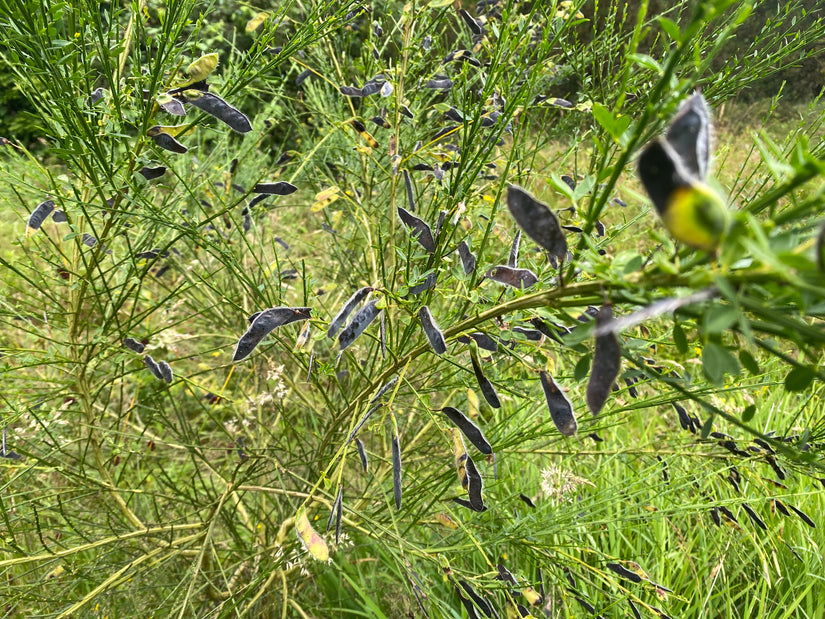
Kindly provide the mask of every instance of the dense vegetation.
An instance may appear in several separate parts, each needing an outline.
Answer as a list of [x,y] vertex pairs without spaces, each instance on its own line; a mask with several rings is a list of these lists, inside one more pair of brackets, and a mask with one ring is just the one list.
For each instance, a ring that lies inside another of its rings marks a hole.
[[[281,3],[266,7],[180,2],[89,5],[54,1],[0,0],[4,59],[47,147],[33,154],[30,136],[10,134],[3,147],[0,336],[4,440],[0,459],[0,598],[7,616],[599,616],[820,617],[825,607],[822,525],[825,435],[822,401],[825,289],[822,225],[825,111],[818,100],[794,105],[778,90],[760,106],[758,132],[731,100],[818,58],[825,22],[793,0],[772,8],[728,0],[677,3],[674,7],[563,2]],[[717,252],[677,244],[659,222],[634,172],[638,156],[699,89],[718,119],[711,187],[727,197],[732,222]],[[562,235],[535,229],[536,214],[564,226]]]

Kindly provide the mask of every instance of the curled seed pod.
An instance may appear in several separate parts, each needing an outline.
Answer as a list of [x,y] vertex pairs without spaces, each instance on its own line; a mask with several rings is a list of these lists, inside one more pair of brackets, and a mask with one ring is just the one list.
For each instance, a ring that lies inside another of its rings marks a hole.
[[525,289],[530,287],[538,282],[538,277],[531,271],[527,269],[517,269],[503,265],[499,265],[491,269],[486,273],[486,277],[500,283],[516,288]]
[[476,258],[471,252],[465,240],[462,240],[457,247],[460,259],[461,259],[463,270],[466,276],[470,274],[475,270],[476,264]]
[[392,126],[387,119],[379,115],[370,118],[370,121],[382,128],[386,129],[390,129]]
[[158,364],[149,354],[144,357],[144,363],[153,375],[160,380],[164,380],[163,374],[162,374]]
[[259,343],[275,328],[297,321],[310,319],[311,308],[305,307],[275,307],[263,311],[256,314],[248,329],[239,340],[233,358],[233,362],[238,362],[248,357]]
[[482,499],[483,480],[472,458],[468,454],[465,464],[468,484],[467,488],[471,507],[476,511],[483,511],[484,507],[483,497]]
[[130,337],[126,337],[122,342],[123,346],[137,353],[142,353],[146,347],[142,343],[135,339]]
[[27,228],[34,231],[39,230],[42,224],[54,209],[54,202],[51,200],[47,200],[37,205],[30,215],[27,222]]
[[510,583],[513,585],[518,585],[517,581],[513,575],[505,566],[499,564],[496,566],[499,574],[495,579]]
[[445,353],[447,349],[445,340],[442,333],[433,319],[428,306],[422,306],[419,313],[419,317],[425,334],[431,346],[436,353],[440,355]]
[[[592,367],[587,386],[586,397],[589,409],[594,416],[598,415],[605,403],[620,370],[621,364],[621,351],[617,337],[613,332],[609,332],[595,338],[595,348]],[[613,316],[611,305],[607,304],[600,309],[596,319],[596,329],[611,321]]]
[[751,506],[744,502],[742,504],[743,508],[746,512],[751,520],[755,525],[763,530],[767,530],[768,528],[766,524]]
[[381,308],[377,308],[377,301],[373,300],[356,313],[351,321],[339,335],[338,339],[340,351],[344,350],[353,343],[377,316],[381,312]]
[[401,220],[411,231],[415,239],[424,249],[430,253],[434,253],[435,249],[435,244],[430,227],[424,221],[413,215],[408,210],[398,206],[397,211]]
[[615,563],[607,563],[605,567],[609,569],[621,577],[628,579],[635,583],[638,583],[642,581],[640,575],[630,570],[619,564]]
[[166,173],[166,166],[148,167],[144,166],[138,172],[147,180],[153,180],[162,176]]
[[509,185],[507,195],[507,202],[509,210],[520,227],[537,243],[552,255],[561,260],[567,256],[567,242],[556,215],[551,211],[547,205],[537,200],[522,188],[515,185]]
[[393,488],[394,498],[397,510],[401,510],[402,500],[401,473],[401,455],[399,439],[397,435],[393,435],[392,440],[392,454],[393,476]]
[[474,350],[471,349],[471,360],[475,376],[480,389],[484,398],[491,407],[497,409],[501,407],[500,401],[496,391],[492,383],[483,373],[480,362]]
[[415,212],[416,208],[415,209],[414,187],[408,170],[404,169],[403,172],[406,191],[410,212]]
[[162,379],[166,382],[170,384],[173,382],[173,373],[170,365],[165,361],[160,361],[158,364],[158,368],[160,372]]
[[299,538],[303,545],[314,558],[320,561],[327,561],[329,558],[329,550],[327,545],[323,538],[313,529],[307,516],[305,509],[301,508],[295,516],[295,527]]
[[357,448],[363,469],[365,473],[368,471],[368,457],[363,443],[360,439],[356,438],[355,440]]
[[469,501],[460,497],[453,497],[452,501],[466,508],[476,511],[483,512],[488,510],[487,505],[483,506],[484,509],[476,510]]
[[271,195],[288,195],[294,193],[298,188],[294,185],[284,181],[278,181],[280,182],[268,183],[259,183],[254,186],[252,190],[253,193]]
[[627,597],[627,601],[633,613],[634,619],[642,619],[642,617],[638,609],[631,599]]
[[517,231],[516,235],[514,238],[511,248],[508,262],[508,266],[512,268],[517,268],[518,262],[519,252],[521,237],[521,231]]
[[447,407],[440,409],[461,431],[468,440],[481,452],[488,455],[493,453],[492,447],[480,428],[460,411],[452,407]]
[[259,194],[252,198],[249,202],[247,208],[251,209],[258,204],[269,197],[269,194]]
[[571,436],[577,432],[577,422],[570,402],[558,386],[550,375],[543,371],[540,371],[540,378],[551,417],[554,424],[562,435]]
[[355,308],[370,292],[374,290],[372,287],[368,286],[359,289],[350,297],[332,321],[327,332],[327,337],[333,337],[338,331]]
[[248,117],[219,97],[211,93],[191,89],[182,92],[186,102],[211,115],[227,125],[234,130],[240,133],[245,133],[251,131],[252,127]]
[[520,492],[519,496],[520,500],[521,500],[528,506],[532,508],[535,508],[536,506],[532,499],[526,495]]
[[185,154],[189,149],[179,142],[171,135],[162,131],[159,126],[151,127],[147,132],[147,136],[151,138],[158,147],[171,152],[179,154]]

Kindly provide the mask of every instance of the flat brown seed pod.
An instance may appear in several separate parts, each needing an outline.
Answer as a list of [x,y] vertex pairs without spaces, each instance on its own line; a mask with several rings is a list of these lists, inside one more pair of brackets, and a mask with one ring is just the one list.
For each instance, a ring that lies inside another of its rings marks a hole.
[[552,255],[561,260],[567,256],[567,241],[557,218],[547,205],[537,200],[520,186],[510,185],[507,192],[507,202],[509,210],[519,226],[538,244]]
[[234,130],[240,133],[245,133],[251,131],[252,127],[248,117],[218,96],[211,93],[190,89],[183,92],[186,102],[211,115],[227,125]]
[[257,194],[276,195],[288,195],[294,193],[298,188],[293,184],[283,181],[271,183],[258,183],[253,187],[252,192]]
[[[589,409],[594,416],[598,415],[604,405],[621,368],[621,350],[615,333],[609,332],[595,338],[595,348],[591,372],[587,385],[586,398]],[[600,310],[596,318],[596,329],[611,321],[613,317],[612,306],[606,303]]]
[[459,244],[457,248],[465,275],[470,275],[475,270],[476,264],[476,257],[472,254],[466,241],[462,240]]
[[482,496],[483,482],[482,478],[472,458],[468,454],[465,464],[468,483],[467,490],[471,507],[476,511],[483,511],[484,505]]
[[500,401],[496,391],[492,383],[483,373],[480,361],[475,353],[471,350],[471,361],[477,382],[484,398],[491,407],[497,409],[501,407]]
[[340,352],[344,350],[353,343],[377,316],[381,312],[381,308],[377,308],[377,300],[373,300],[356,313],[352,320],[339,335],[338,339]]
[[27,227],[32,230],[39,230],[45,220],[54,209],[55,203],[51,200],[47,200],[37,205],[30,215],[27,222]]
[[540,371],[540,378],[549,411],[554,424],[562,435],[571,436],[577,432],[577,422],[573,410],[572,405],[550,375],[543,371]]
[[338,331],[351,313],[357,306],[374,288],[367,286],[359,289],[351,296],[331,322],[327,332],[327,337],[333,337]]
[[488,455],[493,453],[492,447],[480,428],[460,411],[452,407],[441,408],[441,412],[445,414],[461,431],[468,440],[481,452]]
[[401,453],[399,440],[397,435],[392,436],[392,455],[393,477],[393,490],[395,503],[397,510],[401,510],[402,500],[401,473]]
[[538,281],[538,277],[531,271],[527,269],[518,269],[503,265],[499,265],[491,269],[486,273],[486,277],[502,284],[516,288],[525,289],[535,285]]
[[445,340],[443,334],[434,320],[428,307],[425,305],[419,310],[419,316],[423,330],[431,346],[436,353],[440,355],[444,354],[447,350]]
[[255,317],[248,329],[239,340],[233,358],[233,362],[238,362],[248,357],[259,343],[275,328],[297,321],[310,319],[311,308],[305,307],[276,307],[259,312]]
[[410,229],[415,239],[425,250],[431,254],[435,252],[435,244],[430,227],[425,222],[402,207],[398,207],[397,212],[404,225]]

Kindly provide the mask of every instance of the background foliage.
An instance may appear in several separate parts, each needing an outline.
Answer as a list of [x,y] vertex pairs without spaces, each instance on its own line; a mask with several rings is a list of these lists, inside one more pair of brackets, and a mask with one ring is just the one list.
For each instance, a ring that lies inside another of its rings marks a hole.
[[[481,594],[504,616],[821,616],[822,584],[822,368],[822,104],[793,107],[766,83],[815,60],[825,25],[803,1],[782,3],[770,15],[746,2],[684,2],[670,8],[643,2],[628,15],[621,4],[511,3],[464,6],[474,17],[487,13],[483,36],[475,34],[452,3],[280,3],[271,7],[187,2],[96,5],[0,0],[3,57],[49,148],[35,157],[24,131],[4,147],[2,350],[3,419],[8,435],[0,488],[4,612],[9,616],[408,616],[458,617],[485,613]],[[656,221],[633,176],[635,156],[698,87],[722,118],[714,168],[737,222],[717,257],[676,246]],[[508,261],[517,229],[503,202],[508,183],[522,184],[560,214],[572,255],[559,265],[523,238],[517,261],[540,280],[527,291],[502,286],[484,274]],[[593,361],[593,313],[608,301],[619,316],[700,289],[712,289],[713,298],[647,319],[621,333],[623,371],[600,416],[587,414],[583,397]],[[191,106],[178,118],[158,107],[158,96],[176,87],[191,62],[212,51],[220,55],[208,88],[251,118],[252,131],[241,134]],[[493,445],[494,457],[467,446],[484,480],[485,513],[475,513],[451,500],[462,497],[444,405],[472,416]],[[382,315],[344,352],[326,328],[353,291],[369,285]],[[231,361],[250,314],[275,306],[311,307],[312,320],[279,327],[243,362]],[[577,436],[562,437],[547,413],[538,371],[551,372],[580,418]],[[764,88],[776,98],[762,106],[767,130],[740,137],[731,99]],[[316,538],[308,553],[294,532],[299,513],[321,534],[342,487],[342,535],[327,534],[329,565]],[[154,377],[123,339],[134,338],[175,371],[171,384]],[[448,353],[436,356],[422,331],[418,312],[426,304],[447,337]],[[434,248],[425,250],[396,215],[398,206],[415,212],[434,234]],[[26,231],[28,213],[48,198],[68,219]],[[173,126],[186,154],[164,151],[148,134],[153,125]],[[257,183],[292,182],[299,191],[250,205]],[[472,366],[473,354],[503,405],[489,407]],[[339,90],[377,79],[386,91],[354,99]],[[401,506],[394,498],[392,438],[401,444]],[[497,340],[497,352],[479,350],[460,336],[479,331]],[[377,403],[359,434],[370,462],[364,467],[350,434]],[[455,249],[464,240],[478,264],[466,273]],[[472,50],[480,65],[444,58],[457,49]],[[149,181],[139,171],[159,165],[167,172]]]

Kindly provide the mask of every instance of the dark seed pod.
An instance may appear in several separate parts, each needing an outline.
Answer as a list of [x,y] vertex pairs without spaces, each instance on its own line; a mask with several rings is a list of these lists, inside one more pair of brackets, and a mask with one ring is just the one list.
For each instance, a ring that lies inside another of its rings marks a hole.
[[356,313],[352,320],[339,335],[338,339],[340,351],[342,351],[352,344],[378,315],[382,311],[377,306],[377,300],[373,300]]
[[442,78],[436,79],[429,80],[425,83],[423,87],[427,89],[444,91],[448,91],[453,88],[454,83],[451,79],[447,78]]
[[692,419],[684,408],[677,403],[673,402],[672,404],[677,412],[679,419],[680,425],[683,430],[690,430],[694,434],[696,433],[696,429],[693,423]]
[[638,609],[631,599],[629,598],[628,597],[627,601],[633,613],[634,619],[642,619],[642,617]]
[[153,375],[160,380],[164,379],[159,367],[157,363],[149,354],[144,357],[144,363]]
[[186,102],[211,115],[228,125],[232,129],[240,133],[245,133],[251,131],[252,127],[248,118],[241,112],[216,95],[206,92],[190,89],[183,92]]
[[358,98],[365,97],[364,93],[362,89],[358,87],[348,86],[340,86],[339,89],[342,95],[349,97]]
[[379,399],[388,391],[398,382],[398,376],[395,376],[389,381],[380,388],[377,392],[370,400],[367,404],[371,404]]
[[684,102],[678,113],[671,122],[666,134],[666,139],[673,149],[679,156],[686,169],[697,179],[703,180],[707,177],[709,161],[710,133],[710,112],[702,94],[696,93]]
[[485,599],[478,594],[466,580],[459,579],[458,582],[470,598],[471,598],[487,617],[493,618],[491,605]]
[[411,169],[414,171],[432,171],[434,170],[433,166],[428,165],[430,164],[425,164],[421,163],[423,164],[417,164],[413,165]]
[[552,255],[561,260],[567,256],[567,242],[556,215],[551,211],[547,205],[537,200],[522,188],[515,185],[509,185],[507,195],[507,202],[509,210],[520,227],[537,243]]
[[477,344],[479,348],[492,352],[498,352],[498,344],[494,339],[485,333],[481,332],[474,332],[464,336],[459,336],[458,341],[469,345],[473,340]]
[[27,227],[32,230],[39,230],[42,224],[54,209],[54,202],[51,200],[47,200],[37,205],[30,215],[27,223]]
[[485,507],[482,496],[483,482],[480,474],[472,458],[468,455],[465,463],[468,486],[467,488],[471,507],[476,511],[483,511]]
[[436,273],[430,273],[425,277],[424,281],[409,288],[409,295],[417,295],[422,293],[432,288],[436,285],[437,281],[437,277]]
[[431,346],[436,353],[440,355],[445,353],[447,349],[445,340],[442,333],[433,319],[428,306],[422,306],[419,312],[419,317],[425,334]]
[[532,499],[526,495],[520,492],[519,497],[528,507],[535,508],[536,506]]
[[783,502],[777,499],[772,499],[772,506],[774,512],[778,511],[786,516],[791,516],[790,512]]
[[[589,409],[594,416],[598,415],[605,403],[620,370],[621,364],[621,350],[615,333],[609,332],[595,338],[595,348],[590,377],[587,386],[586,397]],[[613,316],[611,305],[607,304],[600,309],[596,319],[596,326],[598,327],[611,321]]]
[[368,471],[368,459],[366,451],[363,443],[359,438],[355,438],[357,448],[363,469],[365,473]]
[[166,167],[162,166],[152,167],[152,168],[144,166],[138,172],[147,180],[153,180],[162,176],[166,173]]
[[482,24],[472,16],[469,12],[464,9],[460,9],[459,13],[461,17],[465,24],[474,36],[481,36],[484,34],[484,30]]
[[513,585],[518,585],[517,581],[513,575],[505,566],[499,564],[496,566],[499,574],[495,579],[510,583]]
[[483,509],[477,510],[472,506],[471,502],[467,500],[460,497],[454,497],[452,501],[466,508],[476,511],[482,512],[487,511],[487,506],[484,506]]
[[333,503],[328,520],[326,528],[326,532],[329,532],[335,519],[338,510],[342,502],[343,485],[339,483],[339,490]]
[[379,323],[379,335],[382,357],[384,360],[386,357],[387,350],[386,345],[386,314],[381,312]]
[[410,212],[415,212],[416,208],[415,209],[414,187],[408,170],[404,169],[403,173],[407,196]]
[[765,456],[765,458],[768,463],[774,471],[779,479],[782,481],[786,480],[787,476],[785,472],[778,464],[775,459],[772,455]]
[[588,613],[592,614],[596,613],[595,607],[591,604],[584,600],[583,598],[576,596],[575,599]]
[[461,431],[468,440],[481,452],[488,455],[493,453],[492,447],[480,428],[460,411],[452,407],[447,407],[440,409]]
[[598,237],[604,237],[606,233],[606,228],[604,224],[599,220],[598,219],[595,223],[595,230],[597,234]]
[[60,223],[67,222],[68,220],[66,213],[62,210],[57,209],[52,214],[52,220],[56,223]]
[[296,86],[299,87],[312,75],[312,71],[309,69],[305,69],[296,76],[295,83]]
[[763,530],[767,530],[768,528],[766,524],[755,511],[748,504],[743,502],[742,505],[743,508],[746,512],[753,523],[757,526]]
[[173,380],[173,373],[170,365],[165,361],[161,361],[158,363],[158,367],[161,374],[163,380],[168,383],[171,384]]
[[166,94],[167,95],[160,95],[157,100],[159,107],[168,113],[177,116],[185,116],[186,112],[183,103],[170,95]]
[[640,575],[630,570],[619,564],[615,563],[607,563],[605,567],[609,569],[621,577],[628,579],[635,583],[638,583],[642,581],[642,579]]
[[233,362],[238,362],[246,358],[264,338],[275,328],[297,321],[310,319],[311,308],[305,307],[276,307],[259,312],[255,317],[248,329],[239,340],[233,358]]
[[731,510],[724,506],[720,505],[718,508],[721,513],[728,522],[737,523],[738,525],[738,521],[734,515]]
[[405,225],[411,230],[414,237],[421,246],[427,251],[432,254],[435,250],[435,244],[430,227],[424,221],[413,215],[408,210],[398,206],[397,210],[400,218]]
[[393,486],[394,498],[397,510],[401,510],[402,500],[401,475],[401,455],[399,439],[397,435],[392,436],[392,454],[393,476]]
[[604,440],[599,434],[594,432],[595,433],[592,433],[588,434],[588,438],[592,439],[594,442],[599,443],[604,442]]
[[467,612],[468,619],[480,619],[471,600],[463,595],[460,587],[456,584],[454,584],[454,588],[462,604]]
[[379,115],[370,118],[369,121],[384,129],[391,129],[391,125],[388,120],[383,117]]
[[351,442],[355,437],[358,432],[369,419],[376,410],[380,409],[384,405],[381,403],[379,403],[369,409],[355,427],[349,435],[348,442]]
[[543,337],[541,332],[537,330],[533,329],[528,329],[521,327],[516,326],[511,329],[513,333],[517,333],[521,335],[530,341],[540,341]]
[[99,101],[104,97],[105,89],[100,86],[90,93],[89,100],[89,105],[93,105]]
[[496,391],[492,383],[483,373],[480,362],[476,355],[475,351],[471,350],[471,360],[475,376],[480,389],[484,398],[491,407],[497,409],[502,407]]
[[142,343],[135,339],[130,337],[126,337],[122,342],[123,346],[137,353],[142,353],[146,347]]
[[563,175],[562,174],[561,179],[571,190],[575,191],[576,187],[576,181],[571,176],[567,175]]
[[272,183],[260,183],[255,185],[252,190],[253,193],[271,195],[288,195],[294,193],[298,188],[293,184],[283,181]]
[[577,432],[577,422],[570,402],[558,386],[550,375],[543,371],[540,371],[540,378],[551,417],[554,424],[562,435],[571,436]]
[[160,126],[154,126],[147,131],[147,136],[151,138],[158,147],[171,152],[179,154],[185,154],[189,149],[179,142],[173,137],[167,133],[163,132]]
[[521,231],[517,231],[516,235],[514,238],[511,248],[508,262],[508,266],[512,268],[517,268],[518,265],[519,249],[521,238]]
[[794,506],[790,504],[786,504],[790,509],[811,528],[816,528],[815,522],[804,512]]
[[367,286],[356,291],[347,301],[331,322],[326,336],[332,338],[338,331],[355,308],[374,288]]
[[560,108],[569,109],[574,107],[574,104],[567,100],[559,98],[554,98],[549,100],[549,104]]
[[486,273],[486,277],[500,283],[516,288],[525,289],[530,287],[538,282],[538,277],[531,271],[527,269],[517,269],[502,265],[500,265],[491,269]]
[[462,263],[462,267],[465,275],[470,275],[475,270],[476,264],[476,257],[471,253],[466,241],[462,240],[457,247],[460,258]]

